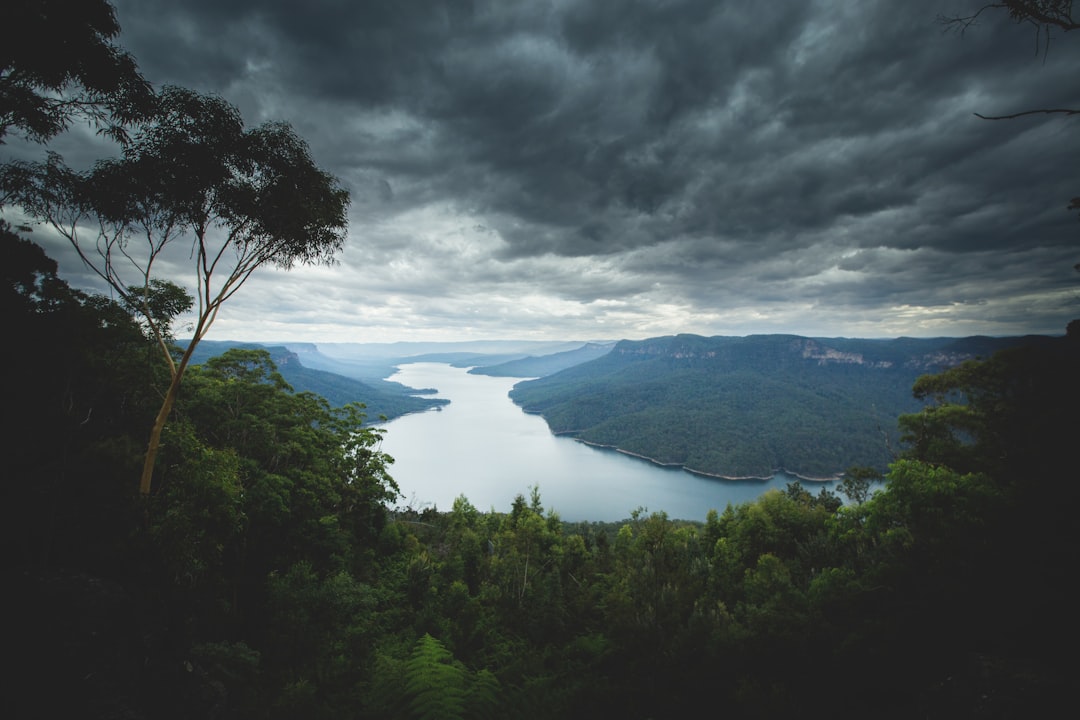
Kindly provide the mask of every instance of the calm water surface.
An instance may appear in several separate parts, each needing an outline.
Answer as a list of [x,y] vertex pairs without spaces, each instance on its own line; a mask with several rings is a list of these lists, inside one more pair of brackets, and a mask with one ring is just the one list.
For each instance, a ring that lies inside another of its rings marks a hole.
[[[728,481],[701,477],[678,469],[666,468],[613,451],[591,447],[566,437],[554,437],[542,417],[526,414],[507,397],[510,389],[521,378],[499,378],[468,374],[466,370],[436,363],[403,364],[390,379],[415,388],[438,388],[438,396],[451,400],[443,409],[404,416],[386,423],[382,449],[395,459],[390,471],[405,496],[403,502],[417,509],[433,506],[439,510],[449,510],[455,498],[463,494],[481,511],[508,512],[515,495],[529,496],[531,487],[538,487],[544,508],[556,511],[565,521],[614,521],[627,518],[633,510],[664,511],[672,518],[703,521],[710,507],[722,511],[728,503],[737,504],[755,499],[769,488],[782,489],[795,478],[781,474],[768,481]],[[803,483],[815,495],[820,483]]]

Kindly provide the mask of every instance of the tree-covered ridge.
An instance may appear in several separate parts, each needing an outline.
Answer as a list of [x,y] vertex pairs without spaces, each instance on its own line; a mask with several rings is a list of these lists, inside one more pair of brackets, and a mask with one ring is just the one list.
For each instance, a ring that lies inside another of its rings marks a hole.
[[549,376],[516,384],[510,397],[527,411],[541,414],[555,433],[572,434],[583,441],[612,447],[699,472],[729,477],[768,477],[778,470],[809,476],[833,476],[854,463],[883,470],[894,457],[899,439],[895,418],[920,406],[910,393],[916,377],[1015,345],[1050,342],[1051,338],[958,338],[873,340],[772,335],[707,338],[690,334],[637,341],[621,341],[605,356]]
[[419,412],[449,403],[446,399],[422,397],[421,391],[398,384],[379,381],[363,381],[337,373],[306,366],[303,358],[294,351],[282,346],[224,341],[203,341],[193,354],[193,362],[200,363],[234,348],[245,349],[262,349],[267,352],[282,376],[296,392],[311,392],[324,398],[333,406],[341,406],[351,403],[362,403],[369,418],[377,421],[383,418],[392,419],[408,413]]
[[531,378],[542,377],[606,355],[612,348],[615,343],[587,343],[573,350],[523,358],[494,364],[488,362],[478,367],[472,368],[469,372],[473,374],[494,376]]
[[714,509],[703,524],[638,512],[622,523],[565,523],[544,507],[540,488],[503,509],[481,512],[462,496],[444,513],[398,507],[391,463],[355,405],[336,409],[314,394],[292,392],[264,348],[234,348],[193,367],[164,434],[161,477],[149,499],[140,498],[131,479],[141,460],[143,434],[168,378],[154,359],[154,342],[123,306],[69,289],[41,250],[7,231],[3,238],[3,316],[18,332],[45,339],[12,356],[5,401],[9,447],[2,502],[13,616],[8,703],[14,717],[162,718],[679,717],[717,706],[729,717],[1011,717],[1048,715],[1071,697],[1077,627],[1071,612],[1071,563],[1079,547],[1069,529],[1077,498],[1073,445],[1080,429],[1080,343],[1073,332],[919,378],[913,389],[926,406],[899,419],[906,451],[889,466],[884,490],[868,493],[872,470],[852,468],[837,495],[793,485],[751,503]]

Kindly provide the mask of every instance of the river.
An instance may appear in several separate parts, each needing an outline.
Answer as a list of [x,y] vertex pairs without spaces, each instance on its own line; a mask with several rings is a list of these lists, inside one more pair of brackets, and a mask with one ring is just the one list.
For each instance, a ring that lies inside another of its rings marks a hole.
[[[455,498],[462,494],[481,511],[509,512],[515,495],[529,497],[532,486],[538,489],[543,506],[568,521],[617,521],[629,517],[633,510],[665,511],[670,518],[703,521],[710,507],[721,511],[728,505],[751,501],[770,488],[782,489],[796,478],[780,474],[768,481],[731,481],[703,477],[677,468],[667,468],[614,451],[592,447],[566,437],[554,436],[541,416],[526,414],[508,398],[508,392],[519,379],[467,374],[467,370],[437,363],[404,364],[389,379],[415,388],[438,388],[438,396],[451,401],[440,409],[398,417],[382,426],[386,431],[381,449],[396,460],[389,470],[405,496],[401,503],[419,510],[428,507],[449,511]],[[822,483],[802,483],[815,495]]]

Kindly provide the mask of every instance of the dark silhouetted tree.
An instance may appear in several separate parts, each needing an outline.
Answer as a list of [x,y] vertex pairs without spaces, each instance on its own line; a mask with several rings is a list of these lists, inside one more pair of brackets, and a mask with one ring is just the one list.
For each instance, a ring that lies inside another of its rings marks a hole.
[[149,111],[153,95],[150,85],[141,77],[133,57],[112,42],[120,31],[113,6],[105,0],[17,0],[5,4],[4,14],[5,26],[4,41],[0,45],[0,144],[12,128],[33,142],[45,142],[66,129],[75,118],[84,117],[105,134],[117,140],[127,139],[126,125],[144,116]]
[[[194,350],[214,322],[221,307],[259,267],[270,263],[285,270],[298,264],[332,263],[344,243],[349,196],[334,178],[313,163],[307,144],[285,123],[268,123],[247,130],[237,109],[223,100],[172,86],[159,93],[156,115],[133,134],[119,158],[100,161],[89,171],[72,171],[55,153],[44,163],[15,163],[5,168],[0,184],[28,214],[66,237],[84,262],[130,307],[137,309],[150,333],[157,340],[172,377],[150,436],[139,488],[147,496],[161,434]],[[152,277],[169,249],[182,242],[190,245],[197,305],[192,340],[177,360],[169,342],[171,324],[184,303]]]

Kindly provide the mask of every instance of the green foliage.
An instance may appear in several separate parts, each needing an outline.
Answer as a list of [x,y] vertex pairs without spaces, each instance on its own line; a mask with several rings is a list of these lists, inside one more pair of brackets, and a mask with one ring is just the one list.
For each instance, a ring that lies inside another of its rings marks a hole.
[[161,333],[161,339],[170,344],[174,342],[173,324],[176,318],[189,311],[193,304],[193,299],[185,289],[169,281],[152,278],[143,288],[137,289],[126,300],[126,304],[134,316],[144,318],[144,330],[150,334],[157,332]]
[[176,446],[185,461],[169,469],[169,479],[159,500],[163,512],[150,529],[151,538],[158,547],[166,571],[177,586],[194,587],[210,577],[219,581],[225,577],[225,553],[239,540],[245,521],[242,499],[243,490],[236,451],[230,448],[217,450],[201,444],[187,424],[180,424],[169,430],[166,441],[171,446]]
[[[68,241],[84,263],[151,327],[171,376],[151,429],[140,480],[140,494],[149,495],[163,428],[172,410],[193,351],[212,326],[221,307],[259,267],[270,264],[287,269],[297,264],[331,263],[344,242],[349,195],[334,178],[313,163],[308,146],[286,123],[268,123],[246,130],[239,111],[224,100],[176,87],[166,87],[155,96],[154,111],[122,147],[120,157],[99,160],[90,170],[74,171],[53,151],[45,162],[13,162],[0,172],[0,189],[31,218],[46,224]],[[177,242],[192,242],[193,277],[198,310],[192,326],[192,339],[177,361],[168,342],[176,310],[190,306],[185,293],[174,286],[154,282],[151,269],[166,250]],[[88,240],[78,229],[89,224],[97,228],[96,237]],[[146,243],[130,244],[131,237],[146,238]]]
[[[1069,479],[1075,472],[1074,442],[1080,429],[1075,408],[1080,407],[1080,345],[1074,332],[1052,344],[1015,348],[979,363],[969,363],[935,377],[921,378],[915,390],[933,401],[923,413],[899,419],[912,436],[909,457],[937,468],[913,473],[906,464],[899,467],[901,505],[895,509],[919,521],[915,527],[940,538],[938,550],[951,545],[948,555],[965,558],[954,573],[958,583],[966,581],[969,591],[954,593],[961,598],[980,593],[993,601],[978,600],[978,613],[968,613],[968,622],[996,622],[993,645],[1031,646],[1039,634],[1055,632],[1048,618],[1065,611],[1058,585],[1076,543],[1059,531],[1069,525],[1080,491]],[[1014,607],[1034,608],[1020,621],[1002,623],[990,619],[999,613],[1017,617]],[[933,495],[917,481],[920,474],[934,479]],[[994,582],[1004,571],[1012,578],[1008,584]],[[915,549],[922,547],[919,534],[914,536]]]
[[5,416],[5,478],[3,496],[5,542],[16,565],[43,566],[74,561],[98,568],[116,563],[116,546],[127,535],[131,498],[117,475],[137,468],[141,442],[131,436],[152,419],[145,406],[160,376],[146,363],[148,346],[138,326],[122,307],[104,298],[75,291],[57,276],[56,264],[35,244],[22,238],[0,222],[0,312],[6,332],[17,340],[4,354],[4,385],[1,398]]
[[[1080,396],[1074,339],[1002,354],[917,383],[929,406],[905,426],[925,432],[892,464],[878,490],[875,468],[851,466],[840,488],[847,500],[794,483],[750,502],[711,511],[700,525],[637,510],[623,523],[567,523],[545,508],[537,486],[502,510],[481,511],[460,495],[448,512],[390,509],[399,497],[378,439],[356,404],[335,409],[314,394],[293,392],[265,349],[236,348],[193,368],[164,437],[160,491],[143,504],[120,478],[138,459],[143,421],[156,405],[149,339],[123,306],[70,291],[39,248],[6,238],[4,310],[20,330],[63,329],[72,347],[46,339],[25,350],[6,410],[24,422],[9,430],[27,452],[14,456],[4,498],[6,547],[20,573],[22,631],[12,652],[24,662],[13,679],[16,693],[37,670],[57,693],[81,698],[94,677],[146,717],[206,717],[226,706],[238,718],[684,716],[714,705],[733,717],[999,716],[1044,715],[1069,698],[1071,676],[1058,651],[1073,644],[1069,595],[1076,542],[1067,532],[1077,491],[1070,482]],[[103,576],[128,600],[108,609],[123,632],[112,646],[78,628],[109,601]],[[37,640],[58,635],[74,658],[44,657]],[[73,585],[57,569],[86,578]]]
[[958,357],[970,357],[1015,343],[1020,340],[984,338],[888,341],[802,338],[794,336],[702,337],[682,335],[637,342],[623,341],[604,357],[546,377],[517,384],[510,396],[527,411],[542,413],[554,432],[571,434],[584,441],[622,449],[662,462],[717,475],[771,477],[778,469],[813,476],[833,476],[855,463],[884,472],[899,438],[894,429],[896,415],[918,409],[910,388],[919,374]]
[[469,369],[471,374],[506,377],[516,377],[529,378],[545,376],[605,355],[613,348],[611,343],[586,343],[577,349],[540,356],[531,356],[492,365],[490,360],[481,358],[482,366]]
[[447,720],[464,717],[466,690],[466,670],[454,662],[452,654],[437,640],[427,633],[418,640],[411,658],[405,666],[406,678],[406,691],[409,696],[410,716],[422,720]]
[[334,705],[332,698],[347,690],[357,679],[357,663],[368,661],[371,644],[369,625],[376,603],[373,590],[344,571],[320,575],[307,561],[299,561],[283,573],[272,573],[268,580],[268,613],[272,629],[264,640],[266,662],[286,685],[302,685],[320,693],[320,705]]
[[1068,335],[1053,346],[1017,348],[1001,353],[986,361],[966,363],[935,376],[920,377],[914,388],[915,396],[929,400],[929,404],[919,413],[900,417],[899,421],[910,447],[909,454],[917,459],[946,464],[962,471],[986,471],[1004,480],[1015,481],[1026,475],[1046,477],[1048,472],[1064,469],[1068,452],[1069,435],[1074,423],[1071,409],[1080,397],[1080,381],[1073,370],[1078,351],[1076,338]]
[[128,138],[124,126],[145,116],[151,105],[152,93],[148,84],[139,73],[132,56],[113,43],[120,31],[113,6],[105,0],[16,0],[5,7],[6,38],[0,51],[0,141],[13,128],[32,141],[45,142],[69,127],[74,118],[86,118],[102,132],[120,141]]
[[[212,448],[229,449],[237,454],[238,472],[244,487],[248,559],[269,570],[286,558],[288,564],[305,558],[324,571],[346,566],[359,571],[386,521],[386,506],[400,495],[388,471],[392,459],[377,450],[382,431],[364,425],[363,409],[353,404],[332,410],[324,399],[307,393],[293,394],[264,350],[233,349],[191,370],[187,389],[178,406],[179,416],[199,429],[200,440]],[[173,482],[168,472],[162,476],[166,483]]]
[[883,477],[881,473],[873,468],[861,466],[848,467],[837,489],[839,493],[847,498],[849,503],[860,504],[866,502],[871,496],[873,484],[881,481]]
[[[203,340],[192,354],[191,363],[204,364],[212,357],[222,354],[231,348],[252,349],[263,349],[269,352],[283,378],[298,392],[309,392],[323,397],[333,406],[342,406],[351,402],[362,402],[370,418],[391,419],[412,412],[417,412],[447,404],[448,400],[440,398],[427,398],[414,395],[415,390],[393,383],[356,380],[333,372],[306,367],[308,356],[300,357],[285,347],[226,341]],[[390,367],[383,370],[390,373]]]

